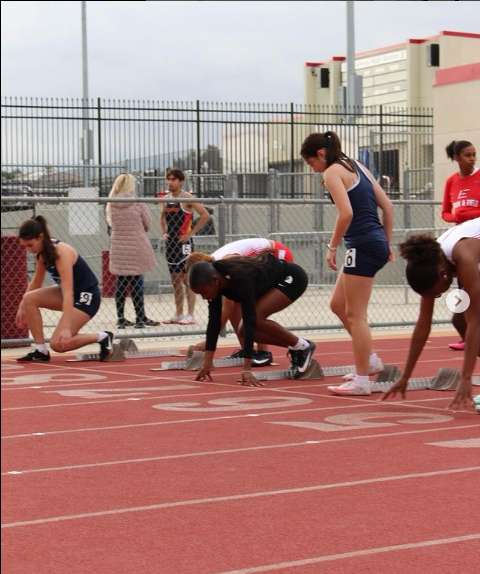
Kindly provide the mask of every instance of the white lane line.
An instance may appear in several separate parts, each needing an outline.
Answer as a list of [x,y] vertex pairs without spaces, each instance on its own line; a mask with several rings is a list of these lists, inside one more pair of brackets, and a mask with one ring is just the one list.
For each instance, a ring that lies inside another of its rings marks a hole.
[[461,439],[448,441],[436,442],[426,443],[432,446],[437,446],[449,448],[480,448],[480,438],[470,438],[468,439]]
[[396,481],[447,475],[480,471],[480,466],[469,467],[410,474],[390,476],[327,484],[314,485],[305,487],[250,493],[200,499],[194,499],[135,507],[122,508],[71,515],[64,515],[46,518],[15,522],[2,524],[2,529],[51,523],[115,515],[158,510],[186,506],[244,500],[281,495],[296,494],[356,486],[369,485]]
[[465,429],[476,428],[478,425],[467,425],[453,428],[438,428],[417,430],[399,431],[394,433],[372,434],[348,437],[338,437],[323,439],[310,440],[294,443],[285,443],[228,449],[222,449],[211,451],[205,451],[166,455],[161,455],[154,457],[105,461],[94,463],[88,463],[76,465],[69,465],[58,467],[48,467],[44,468],[8,471],[1,473],[1,476],[8,476],[14,474],[29,474],[61,471],[112,466],[124,464],[133,464],[165,460],[169,460],[226,454],[266,450],[289,448],[299,446],[316,445],[337,442],[347,442],[357,440],[362,440],[400,436],[433,432],[434,433]]
[[385,547],[369,548],[362,550],[309,558],[254,567],[218,572],[214,574],[256,574],[276,570],[283,570],[287,568],[291,568],[300,567],[308,565],[367,556],[404,550],[409,550],[471,541],[480,539],[480,532],[468,535],[448,538],[429,540],[418,542],[394,545]]

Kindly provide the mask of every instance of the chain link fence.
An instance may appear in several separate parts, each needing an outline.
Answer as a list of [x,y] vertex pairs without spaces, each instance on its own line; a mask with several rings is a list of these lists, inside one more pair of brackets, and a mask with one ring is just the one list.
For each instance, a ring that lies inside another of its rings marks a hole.
[[[214,234],[194,237],[195,250],[210,253],[227,242],[248,237],[264,237],[276,240],[288,246],[295,256],[295,261],[305,269],[309,278],[309,287],[300,299],[275,317],[281,324],[296,331],[308,330],[317,331],[343,328],[328,306],[338,274],[326,266],[325,257],[337,214],[335,207],[326,199],[289,199],[274,196],[263,199],[213,197],[202,199],[202,203],[211,210]],[[48,220],[52,236],[70,244],[84,257],[98,278],[102,294],[102,304],[98,314],[84,329],[93,332],[102,329],[116,331],[117,320],[113,284],[114,278],[108,271],[109,237],[105,217],[106,199],[95,197],[29,198],[29,206],[23,209],[10,210],[11,204],[18,202],[19,197],[2,197],[2,291],[1,300],[2,322],[2,344],[28,342],[28,333],[17,329],[14,324],[15,314],[35,265],[34,258],[19,247],[16,237],[18,227],[23,220],[35,214],[41,214]],[[377,275],[369,309],[369,320],[372,327],[394,327],[414,325],[418,314],[419,298],[406,284],[403,260],[397,255],[397,261],[386,265]],[[145,275],[145,304],[147,317],[161,322],[174,315],[175,307],[170,276],[165,258],[165,245],[162,241],[159,220],[164,198],[139,198],[149,208],[153,223],[149,236],[156,255],[158,267]],[[438,237],[447,227],[440,217],[440,201],[395,201],[395,226],[393,243],[396,247],[408,234],[418,231],[428,231]],[[129,328],[116,332],[121,337],[176,337],[186,335],[204,335],[209,312],[205,302],[197,297],[194,325],[163,324],[143,329]],[[58,322],[61,313],[44,310],[43,315],[46,337],[50,336]],[[450,314],[443,298],[437,302],[434,318],[436,323],[450,323]],[[299,174],[304,180],[303,185],[315,185],[315,175]],[[128,296],[125,317],[134,320],[132,302]],[[343,261],[344,249],[339,247],[338,262]],[[282,187],[271,185],[275,196]],[[201,202],[188,198],[187,202]],[[133,201],[128,199],[117,200],[123,202]]]

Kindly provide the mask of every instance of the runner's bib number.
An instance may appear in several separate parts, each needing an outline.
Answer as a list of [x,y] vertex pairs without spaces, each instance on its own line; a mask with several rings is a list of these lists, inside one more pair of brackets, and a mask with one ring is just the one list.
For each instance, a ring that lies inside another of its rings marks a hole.
[[348,250],[347,249],[345,256],[345,261],[344,266],[348,268],[355,268],[356,266],[356,248],[352,248]]

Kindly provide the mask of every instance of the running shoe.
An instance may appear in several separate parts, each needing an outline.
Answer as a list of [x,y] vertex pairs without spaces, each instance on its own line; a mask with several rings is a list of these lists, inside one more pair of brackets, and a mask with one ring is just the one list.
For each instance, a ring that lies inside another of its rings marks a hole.
[[448,347],[453,350],[460,351],[464,351],[465,347],[465,340],[464,342],[463,340],[456,343],[449,344]]
[[164,324],[179,324],[183,317],[183,315],[175,315],[168,319],[161,322]]
[[195,320],[193,316],[188,314],[187,315],[183,315],[179,321],[178,320],[178,324],[183,325],[191,325],[195,324]]
[[[369,365],[368,374],[371,375],[378,374],[384,370],[384,364],[382,360],[378,357],[372,361]],[[356,375],[354,372],[344,375],[342,378],[347,381],[350,381],[354,379]]]
[[338,386],[327,386],[328,390],[337,395],[344,395],[348,396],[353,395],[371,395],[371,382],[363,383],[359,383],[355,377],[353,380],[344,383]]
[[299,350],[290,350],[291,364],[290,371],[290,375],[295,379],[301,378],[301,375],[307,371],[311,364],[314,352],[316,348],[316,344],[309,340],[307,340],[308,346],[307,348]]
[[18,358],[17,357],[17,362],[46,362],[50,361],[50,355],[49,353],[45,354],[41,352],[37,349],[35,349],[35,350],[31,352],[26,354],[25,356]]
[[141,321],[137,321],[137,322],[134,326],[135,328],[139,328],[141,329],[149,327],[159,326],[160,324],[159,322],[146,318],[145,319]]
[[273,357],[271,352],[267,351],[255,351],[251,364],[252,367],[262,367],[270,365],[273,361]]
[[106,361],[113,355],[114,349],[114,340],[115,338],[113,333],[108,331],[104,331],[107,333],[107,337],[106,337],[99,342],[100,350],[100,356],[99,361]]
[[243,349],[239,349],[233,353],[232,354],[225,357],[224,358],[230,359],[234,359],[243,358]]
[[133,327],[134,325],[134,323],[124,318],[117,320],[117,328],[120,329],[124,329],[128,327]]

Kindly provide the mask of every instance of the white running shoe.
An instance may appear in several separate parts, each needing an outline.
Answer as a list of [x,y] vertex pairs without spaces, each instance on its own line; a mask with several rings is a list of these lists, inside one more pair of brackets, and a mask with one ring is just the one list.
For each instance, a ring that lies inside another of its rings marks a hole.
[[[371,375],[378,374],[384,370],[384,364],[382,360],[377,356],[373,362],[369,363],[369,367],[368,374]],[[341,377],[346,381],[350,381],[354,379],[356,375],[355,373],[349,373]]]
[[191,325],[195,324],[195,320],[193,316],[188,314],[187,315],[183,315],[178,322],[178,324],[183,325]]
[[328,390],[337,395],[371,395],[371,382],[362,383],[358,383],[356,377],[352,380],[344,383],[338,386],[327,386]]

